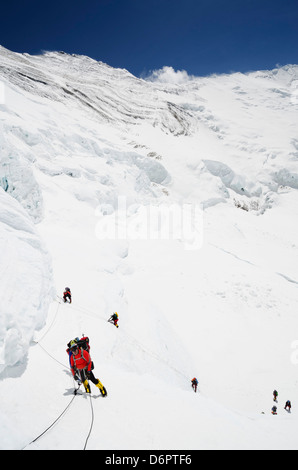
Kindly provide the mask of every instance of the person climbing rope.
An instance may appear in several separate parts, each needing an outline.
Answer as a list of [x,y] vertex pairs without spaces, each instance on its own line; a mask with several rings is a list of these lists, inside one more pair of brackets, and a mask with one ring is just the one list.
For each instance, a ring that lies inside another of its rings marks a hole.
[[72,302],[72,298],[70,288],[66,287],[63,294],[63,299],[66,304],[67,300],[70,304]]
[[114,312],[109,319],[108,322],[112,323],[118,328],[119,328],[118,321],[119,320],[118,313],[116,312]]
[[68,343],[67,346],[68,347],[66,351],[69,356],[69,361],[70,363],[70,358],[72,354],[70,347],[72,341],[75,341],[77,345],[85,350],[89,353],[90,353],[90,348],[89,339],[88,337],[83,335],[83,336],[81,339],[78,337]]
[[194,377],[191,381],[193,390],[195,391],[195,394],[197,392],[198,380]]
[[89,352],[80,347],[79,346],[76,340],[71,340],[69,349],[71,353],[70,358],[70,365],[73,376],[75,380],[79,379],[84,385],[86,393],[91,393],[90,385],[89,380],[98,387],[103,397],[107,396],[107,391],[98,378],[95,377],[92,371],[93,365]]

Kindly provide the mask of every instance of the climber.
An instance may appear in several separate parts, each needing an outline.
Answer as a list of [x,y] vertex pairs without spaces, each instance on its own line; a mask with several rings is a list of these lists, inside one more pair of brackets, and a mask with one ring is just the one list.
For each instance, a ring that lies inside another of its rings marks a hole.
[[[79,337],[77,337],[73,340],[79,347],[85,350],[89,353],[91,348],[90,349],[89,339],[88,337],[83,335],[83,336],[80,340]],[[72,352],[70,348],[72,341],[70,341],[67,345],[68,347],[66,351],[69,356],[69,362],[71,366],[71,358]],[[94,368],[94,365],[92,361],[92,365],[91,370],[95,369]]]
[[285,405],[284,409],[290,413],[291,411],[291,402],[288,400]]
[[69,303],[73,302],[72,301],[70,288],[66,287],[63,294],[63,299],[66,304],[68,298]]
[[[78,346],[90,353],[90,348],[89,339],[88,337],[83,335],[83,336],[80,340],[79,337],[76,337],[73,341],[75,341]],[[72,341],[70,341],[67,345],[67,347],[68,347],[66,351],[69,356],[69,361],[70,363],[70,358],[72,354],[70,347]]]
[[274,406],[272,408],[271,414],[272,412],[272,415],[277,415],[277,408],[278,407]]
[[84,385],[85,389],[87,393],[91,393],[90,387],[89,380],[97,386],[101,392],[102,396],[107,396],[107,392],[105,388],[99,380],[93,375],[92,368],[93,364],[91,360],[90,354],[85,350],[78,346],[77,342],[73,339],[70,343],[70,353],[71,351],[70,360],[71,370],[74,378],[76,379],[79,378]]
[[192,388],[193,388],[195,392],[197,392],[198,380],[195,378],[193,378],[191,382],[192,384]]
[[108,322],[113,323],[118,329],[119,327],[118,322],[119,318],[118,317],[118,313],[116,312],[114,312],[109,319]]
[[273,396],[273,401],[276,402],[277,402],[278,394],[279,393],[275,390],[274,389]]

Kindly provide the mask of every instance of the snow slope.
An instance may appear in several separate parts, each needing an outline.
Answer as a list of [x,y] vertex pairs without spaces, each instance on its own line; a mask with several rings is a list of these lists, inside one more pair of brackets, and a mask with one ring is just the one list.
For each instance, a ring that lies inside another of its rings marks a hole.
[[[6,449],[192,449],[297,449],[297,416],[295,402],[297,391],[297,269],[298,105],[295,93],[298,76],[297,65],[256,73],[196,78],[165,68],[144,81],[86,57],[49,52],[37,57],[13,53],[1,47],[0,75],[5,89],[4,103],[0,105],[1,189],[0,193],[1,287],[1,424],[1,448]],[[204,209],[200,225],[202,246],[188,246],[183,235],[157,240],[141,237],[142,214],[153,207],[182,207],[187,204]],[[108,389],[108,398],[102,399],[93,385],[91,399],[84,395],[73,396],[74,383],[69,372],[66,342],[84,333],[90,337],[95,373]],[[121,200],[127,204],[124,219],[131,229],[129,236],[110,240],[103,230],[119,221]],[[64,306],[58,298],[67,284],[73,291],[73,304]],[[280,395],[277,416],[271,416],[272,392],[276,388]],[[113,311],[119,312],[119,330],[106,321]],[[199,378],[199,394],[193,394],[189,382],[194,375]],[[294,406],[290,415],[282,409],[289,398]],[[37,442],[32,442],[65,411],[63,415]]]

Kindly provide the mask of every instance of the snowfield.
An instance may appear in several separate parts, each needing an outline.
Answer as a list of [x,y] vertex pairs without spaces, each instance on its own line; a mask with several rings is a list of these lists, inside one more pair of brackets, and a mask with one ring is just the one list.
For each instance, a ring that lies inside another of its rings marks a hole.
[[[298,293],[298,101],[295,92],[298,79],[298,66],[292,65],[274,70],[198,78],[166,67],[141,80],[124,70],[115,69],[86,57],[51,52],[38,56],[12,53],[0,46],[0,75],[3,102],[0,106],[0,292],[0,389],[1,449],[52,450],[56,449],[121,450],[158,449],[194,450],[199,449],[297,449]],[[66,351],[68,341],[83,334],[89,336],[95,373],[109,392],[104,399],[91,383],[91,398],[80,389],[76,397]],[[180,231],[180,221],[169,210],[187,207],[201,210],[199,218],[191,219],[190,232]],[[73,304],[64,304],[60,298],[66,285],[72,289]],[[279,391],[278,415],[271,415],[273,389]],[[119,330],[106,321],[115,310],[119,315]],[[190,380],[195,376],[200,380],[197,395],[192,391]],[[283,410],[286,400],[292,400],[292,413]]]

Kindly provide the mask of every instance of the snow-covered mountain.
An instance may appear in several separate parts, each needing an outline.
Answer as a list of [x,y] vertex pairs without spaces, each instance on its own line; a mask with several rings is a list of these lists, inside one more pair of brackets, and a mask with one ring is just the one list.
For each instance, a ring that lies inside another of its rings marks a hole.
[[[1,288],[0,347],[1,449],[83,449],[92,422],[87,449],[176,449],[297,448],[297,378],[298,224],[298,66],[292,65],[267,71],[196,78],[166,67],[143,80],[86,57],[50,51],[39,56],[13,53],[0,46],[0,97],[0,200]],[[83,333],[90,337],[94,372],[109,390],[107,399],[90,399],[85,395],[73,397],[74,382],[69,372],[66,343]],[[191,218],[191,235],[180,229],[186,209],[200,210],[198,218]],[[58,299],[66,285],[72,289],[73,303],[66,306]],[[273,389],[279,390],[278,416],[271,415]],[[115,310],[119,315],[119,330],[106,321]],[[192,392],[190,381],[194,375],[199,379],[199,393]],[[31,442],[48,428],[66,408],[66,412],[37,442]],[[288,414],[283,408],[286,400],[292,400],[292,414]]]

